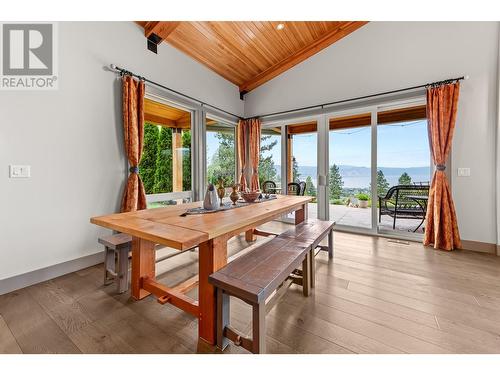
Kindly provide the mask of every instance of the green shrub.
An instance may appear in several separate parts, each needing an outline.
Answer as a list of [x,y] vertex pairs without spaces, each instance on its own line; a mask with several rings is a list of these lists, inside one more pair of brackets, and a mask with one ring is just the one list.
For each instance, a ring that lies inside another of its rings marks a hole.
[[331,204],[336,205],[345,205],[345,200],[340,198],[336,198],[336,199],[331,200]]
[[370,200],[370,196],[368,194],[364,193],[359,193],[357,196],[357,198],[361,201],[368,201]]

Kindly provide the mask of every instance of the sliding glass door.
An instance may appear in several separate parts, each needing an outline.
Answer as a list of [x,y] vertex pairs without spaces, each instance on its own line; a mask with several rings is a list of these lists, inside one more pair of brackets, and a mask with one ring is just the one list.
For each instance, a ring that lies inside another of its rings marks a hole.
[[425,216],[431,169],[425,112],[425,103],[420,100],[409,103],[378,106],[326,115],[326,125],[319,131],[318,138],[327,137],[328,141],[326,155],[328,155],[327,196],[319,200],[318,204],[328,206],[325,217],[335,221],[339,228],[370,233],[382,233],[398,237],[419,238],[425,229]]
[[330,220],[334,220],[338,225],[371,230],[373,228],[371,207],[372,207],[372,139],[371,112],[347,114],[328,117],[328,144],[329,152],[328,175],[328,192],[327,201]]
[[377,193],[381,198],[377,223],[379,232],[394,235],[408,234],[423,235],[425,228],[424,220],[431,174],[431,161],[429,148],[425,105],[379,110],[377,126]]
[[[260,165],[261,183],[268,180],[274,181],[283,193],[294,194],[295,183],[305,187],[302,194],[312,196],[313,200],[309,205],[309,217],[334,220],[339,229],[368,233],[381,233],[403,238],[420,238],[425,230],[425,216],[429,182],[431,177],[430,156],[428,141],[425,102],[424,98],[408,101],[339,111],[306,118],[293,118],[265,125],[262,132],[261,161],[272,165]],[[281,159],[279,152],[281,142]]]

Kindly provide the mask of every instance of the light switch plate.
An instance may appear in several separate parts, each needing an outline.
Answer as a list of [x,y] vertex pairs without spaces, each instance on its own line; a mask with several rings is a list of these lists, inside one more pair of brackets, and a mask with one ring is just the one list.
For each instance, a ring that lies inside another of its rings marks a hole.
[[12,178],[28,178],[31,176],[30,171],[30,166],[28,165],[10,165],[9,168],[9,177]]
[[470,168],[458,168],[457,171],[458,176],[463,177],[469,177],[470,175]]

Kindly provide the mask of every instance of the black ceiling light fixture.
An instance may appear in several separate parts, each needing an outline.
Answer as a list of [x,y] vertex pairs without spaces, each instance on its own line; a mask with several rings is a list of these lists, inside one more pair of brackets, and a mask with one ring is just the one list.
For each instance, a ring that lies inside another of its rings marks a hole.
[[147,49],[156,54],[157,54],[157,47],[160,42],[161,44],[162,39],[157,35],[153,33],[147,38]]

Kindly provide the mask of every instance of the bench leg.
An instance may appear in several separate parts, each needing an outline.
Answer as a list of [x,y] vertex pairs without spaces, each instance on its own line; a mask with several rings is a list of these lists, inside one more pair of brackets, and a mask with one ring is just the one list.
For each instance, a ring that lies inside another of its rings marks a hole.
[[313,288],[315,287],[315,258],[314,249],[311,249],[310,254],[310,287]]
[[302,264],[302,285],[303,295],[306,296],[306,297],[310,295],[311,277],[310,270],[311,272],[311,259],[310,252],[307,252]]
[[108,277],[109,271],[115,273],[115,251],[106,246],[105,249],[104,270],[104,280],[103,284],[108,285],[112,282],[112,278]]
[[130,248],[126,247],[119,250],[119,266],[117,278],[118,278],[118,283],[117,287],[118,289],[118,293],[122,293],[128,290],[128,284],[129,280],[128,276],[129,264],[129,257],[128,257]]
[[252,337],[252,352],[258,354],[264,354],[266,351],[266,329],[265,320],[266,310],[265,303],[261,303],[253,305],[253,315],[252,328],[253,332]]
[[333,257],[333,245],[334,247],[333,240],[333,230],[331,230],[328,235],[328,255],[329,259],[332,259]]
[[229,325],[230,309],[230,304],[229,295],[225,294],[221,288],[217,288],[217,321],[216,325],[217,333],[216,341],[218,349],[224,350],[227,346],[229,341],[224,335],[224,331],[225,327]]

